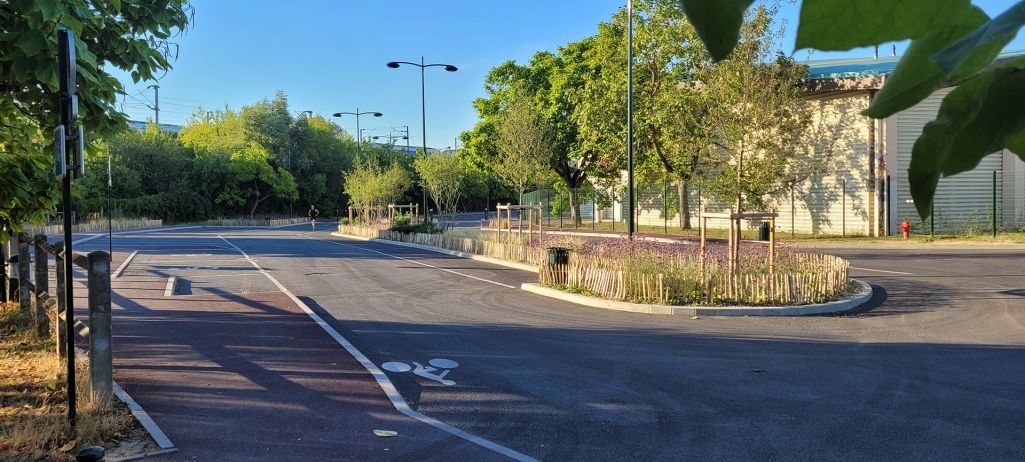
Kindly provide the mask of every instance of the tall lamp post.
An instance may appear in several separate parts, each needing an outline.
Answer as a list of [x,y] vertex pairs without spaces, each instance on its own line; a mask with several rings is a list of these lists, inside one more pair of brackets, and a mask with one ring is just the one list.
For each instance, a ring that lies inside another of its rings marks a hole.
[[[423,148],[426,156],[427,152],[426,127],[425,79],[425,70],[429,67],[440,67],[449,72],[455,72],[459,69],[454,65],[437,63],[430,64],[426,64],[422,55],[420,63],[400,61],[393,61],[386,64],[388,68],[399,68],[402,64],[419,67],[421,70],[421,84],[422,106],[422,120]],[[429,217],[427,202],[427,193],[424,187],[424,211],[425,217]]]
[[355,112],[337,112],[333,114],[333,117],[341,117],[344,115],[352,115],[356,117],[357,129],[356,133],[357,141],[357,155],[360,156],[361,154],[361,135],[359,125],[359,120],[360,116],[365,115],[373,115],[373,117],[381,117],[383,114],[379,112],[367,111],[369,112],[360,112],[358,107]]
[[628,168],[628,199],[629,207],[628,238],[632,240],[636,227],[635,220],[636,214],[634,209],[636,204],[634,186],[633,130],[632,108],[633,85],[632,74],[634,61],[633,56],[632,38],[633,34],[633,17],[632,0],[627,0],[628,26],[628,82],[627,105],[627,146]]

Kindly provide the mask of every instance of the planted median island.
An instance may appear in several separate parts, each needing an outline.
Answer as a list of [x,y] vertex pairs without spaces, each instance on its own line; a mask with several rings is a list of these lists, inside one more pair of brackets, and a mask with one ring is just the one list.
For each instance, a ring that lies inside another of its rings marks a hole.
[[[385,223],[378,226],[339,224],[339,234],[404,242],[484,256],[538,267],[539,285],[606,299],[648,304],[717,306],[732,305],[763,306],[803,305],[838,300],[852,293],[855,288],[848,277],[849,263],[840,257],[776,247],[770,260],[770,247],[758,242],[737,242],[734,258],[726,245],[708,244],[704,249],[696,242],[671,243],[619,238],[594,238],[577,236],[504,233],[497,231],[445,231],[431,224],[410,225],[404,221],[390,227]],[[568,255],[561,259],[551,250],[568,248]]]

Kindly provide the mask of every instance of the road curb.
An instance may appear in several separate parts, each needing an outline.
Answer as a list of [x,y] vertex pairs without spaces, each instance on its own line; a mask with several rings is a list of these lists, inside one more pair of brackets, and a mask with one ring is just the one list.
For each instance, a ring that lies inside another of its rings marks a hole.
[[[178,450],[167,436],[140,405],[116,382],[113,382],[113,391],[116,397],[125,404],[138,422],[139,422],[162,451],[161,454]],[[146,457],[157,454],[148,454],[143,457]]]
[[516,269],[536,273],[540,272],[538,268],[534,266],[521,263],[507,261],[491,257],[464,252],[456,251],[435,247],[412,243],[352,235],[335,232],[330,233],[334,236],[356,239],[363,241],[377,242],[419,249],[464,258],[475,260]]
[[674,306],[634,303],[603,299],[540,286],[533,283],[522,283],[521,289],[536,294],[594,308],[648,314],[698,316],[795,316],[839,313],[854,309],[870,300],[874,292],[871,285],[856,279],[851,279],[858,287],[857,293],[845,299],[824,303],[783,307],[775,306],[758,307],[752,306],[732,306],[712,307],[690,306]]

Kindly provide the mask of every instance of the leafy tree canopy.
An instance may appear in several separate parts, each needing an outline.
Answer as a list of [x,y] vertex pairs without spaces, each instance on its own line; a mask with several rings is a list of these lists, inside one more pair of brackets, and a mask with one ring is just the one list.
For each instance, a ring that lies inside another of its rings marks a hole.
[[107,70],[114,68],[129,72],[135,81],[155,79],[170,67],[177,48],[169,40],[188,26],[192,7],[184,0],[143,0],[123,1],[77,0],[13,0],[0,2],[0,99],[0,170],[4,183],[0,188],[0,241],[6,240],[11,232],[20,231],[25,221],[38,221],[57,205],[59,188],[50,170],[50,132],[59,122],[57,27],[61,24],[74,32],[76,38],[79,106],[79,123],[84,125],[89,141],[125,128],[125,116],[115,109],[116,94],[124,88]]
[[[1018,1],[993,19],[966,0],[859,0],[855,9],[848,0],[802,0],[796,43],[797,49],[841,50],[907,39],[912,40],[909,49],[866,112],[870,117],[883,118],[915,105],[941,87],[960,85],[943,99],[937,118],[926,126],[913,148],[909,176],[912,196],[920,216],[928,218],[935,189],[941,176],[948,176],[974,169],[986,155],[1007,148],[1025,160],[1025,105],[1020,104],[1020,97],[1025,91],[1025,58],[995,61],[998,55],[1025,24],[1025,1]],[[696,25],[700,36],[715,59],[725,59],[736,45],[741,24],[735,19],[751,4],[752,0],[679,0],[680,7]]]

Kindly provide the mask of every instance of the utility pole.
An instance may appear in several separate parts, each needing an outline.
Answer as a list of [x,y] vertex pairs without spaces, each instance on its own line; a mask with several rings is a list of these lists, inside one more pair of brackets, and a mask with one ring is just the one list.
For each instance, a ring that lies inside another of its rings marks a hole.
[[159,85],[156,84],[146,87],[154,89],[154,102],[155,122],[159,128],[160,123],[159,118]]

